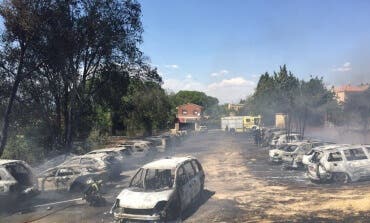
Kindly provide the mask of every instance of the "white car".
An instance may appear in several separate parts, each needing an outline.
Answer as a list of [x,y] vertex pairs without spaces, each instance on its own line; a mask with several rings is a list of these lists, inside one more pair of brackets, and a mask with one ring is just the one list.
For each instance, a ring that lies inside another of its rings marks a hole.
[[301,141],[302,142],[288,143],[288,145],[296,145],[295,149],[292,148],[294,147],[284,147],[287,149],[282,155],[282,162],[283,162],[290,167],[295,168],[304,166],[303,165],[302,160],[304,155],[310,151],[314,148],[325,145],[327,143],[323,142],[319,142]]
[[111,179],[115,178],[120,175],[122,171],[122,167],[120,163],[114,156],[105,154],[97,153],[99,154],[87,154],[79,156],[76,156],[71,158],[60,165],[59,166],[75,165],[79,165],[85,167],[93,167],[99,170],[100,171],[107,171],[108,175]]
[[292,134],[285,134],[279,135],[274,137],[270,143],[271,148],[272,147],[276,147],[281,145],[284,144],[291,142],[297,142],[302,140],[302,136],[300,134],[294,133],[290,133]]
[[311,159],[314,154],[314,152],[318,150],[332,149],[345,145],[343,144],[328,144],[330,145],[325,145],[317,147],[312,149],[304,155],[303,154],[302,160],[302,164],[306,166],[310,164]]
[[293,157],[301,153],[302,153],[302,155],[310,149],[310,145],[307,141],[303,141],[301,142],[297,142],[284,144],[279,146],[278,148],[269,150],[269,158],[271,162],[276,162],[278,163],[283,161],[288,162],[293,160]]
[[193,157],[172,157],[155,161],[147,164],[138,170],[131,180],[128,188],[123,190],[118,196],[116,201],[112,208],[112,210],[115,220],[120,222],[125,221],[153,221],[157,222],[169,221],[180,218],[182,211],[186,209],[192,202],[197,200],[203,191],[204,187],[204,182],[205,176],[201,164]]
[[0,159],[0,207],[2,204],[6,204],[6,201],[13,200],[18,198],[24,195],[30,195],[38,193],[38,187],[37,180],[30,166],[26,162],[19,160],[10,160]]
[[125,147],[130,149],[133,155],[146,156],[150,151],[151,144],[149,141],[133,140],[129,140],[131,141],[127,141],[119,145],[118,147]]
[[313,155],[308,166],[307,174],[311,181],[316,182],[326,182],[328,181],[338,183],[347,183],[352,181],[356,181],[370,178],[370,145],[343,145],[335,148],[329,149],[319,149],[315,150]]
[[198,131],[201,132],[208,132],[208,130],[207,126],[200,126]]
[[84,166],[78,165],[69,165],[65,166],[58,166],[47,170],[40,174],[39,174],[38,178],[39,186],[41,191],[65,191],[63,190],[71,191],[80,192],[85,190],[90,180],[106,180],[107,176],[107,172],[105,171],[99,170],[93,167]]
[[132,159],[132,154],[131,149],[130,149],[126,147],[122,146],[120,147],[106,148],[94,150],[86,154],[104,154],[114,156],[121,164],[123,169],[129,167]]

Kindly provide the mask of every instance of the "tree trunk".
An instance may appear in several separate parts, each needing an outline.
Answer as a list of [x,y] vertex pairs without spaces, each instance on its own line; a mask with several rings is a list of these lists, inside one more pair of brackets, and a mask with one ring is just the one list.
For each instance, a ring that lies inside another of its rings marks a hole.
[[68,87],[68,83],[65,83],[64,88],[64,106],[63,110],[64,116],[64,141],[64,145],[65,147],[67,143],[67,139],[69,124],[69,105],[69,96]]
[[303,125],[301,135],[303,139],[305,132],[305,131],[307,120],[307,108],[305,108],[303,120]]
[[0,145],[0,158],[2,155],[4,150],[7,143],[8,135],[8,130],[9,126],[10,116],[15,98],[18,90],[19,84],[20,86],[21,78],[19,74],[18,74],[15,79],[15,81],[12,87],[12,89],[8,104],[3,118],[3,124],[1,132]]
[[57,146],[60,146],[62,142],[61,143],[62,133],[62,113],[61,115],[62,110],[61,106],[61,102],[59,94],[55,96],[56,114],[56,118],[55,122],[56,128],[55,133],[56,131],[56,140]]

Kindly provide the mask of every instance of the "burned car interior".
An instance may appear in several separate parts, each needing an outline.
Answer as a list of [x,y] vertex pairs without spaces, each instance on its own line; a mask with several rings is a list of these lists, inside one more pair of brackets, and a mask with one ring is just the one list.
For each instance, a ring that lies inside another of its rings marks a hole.
[[174,183],[174,171],[169,169],[145,169],[141,168],[137,173],[130,183],[130,187],[134,187],[137,188],[142,189],[145,191],[156,190],[167,189],[172,188],[172,187]]

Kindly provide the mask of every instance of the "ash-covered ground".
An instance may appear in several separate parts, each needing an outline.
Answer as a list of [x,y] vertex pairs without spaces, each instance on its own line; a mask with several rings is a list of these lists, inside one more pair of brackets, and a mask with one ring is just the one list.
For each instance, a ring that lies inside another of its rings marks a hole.
[[169,155],[191,155],[197,157],[203,165],[206,175],[206,189],[202,200],[183,215],[183,222],[367,222],[370,215],[370,181],[349,184],[344,186],[324,184],[317,185],[312,183],[306,178],[304,170],[285,170],[279,165],[273,165],[268,162],[268,148],[256,148],[251,139],[244,135],[229,135],[222,132],[209,132],[211,133],[188,137],[180,146],[140,161],[142,162],[121,174],[121,178],[114,182],[108,183],[104,196],[108,199],[108,204],[103,207],[90,207],[81,201],[77,201],[28,209],[33,206],[52,202],[80,198],[79,194],[43,194],[22,204],[17,207],[19,211],[14,211],[0,218],[0,222],[113,222],[111,216],[105,214],[120,191],[128,185],[129,178],[141,164]]

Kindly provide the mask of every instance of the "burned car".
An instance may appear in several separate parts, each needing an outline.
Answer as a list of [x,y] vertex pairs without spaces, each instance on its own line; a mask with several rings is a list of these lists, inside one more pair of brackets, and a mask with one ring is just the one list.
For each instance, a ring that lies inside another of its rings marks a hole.
[[343,145],[338,147],[330,149],[319,149],[315,150],[313,155],[308,166],[307,174],[311,181],[316,182],[324,182],[347,183],[353,181],[357,181],[370,178],[370,145]]
[[126,142],[119,145],[119,147],[124,147],[129,149],[132,153],[132,155],[136,156],[137,157],[144,157],[149,154],[150,148],[150,142],[144,141],[135,140],[133,141],[126,141]]
[[290,145],[294,145],[298,146],[293,150],[291,149],[294,147],[288,147],[290,146],[284,147],[284,148],[288,149],[282,153],[282,161],[285,165],[285,166],[293,168],[303,167],[303,163],[302,162],[303,156],[314,148],[325,145],[327,143],[323,142],[319,142],[301,141],[303,142],[289,143],[287,144]]
[[276,163],[280,163],[283,161],[283,157],[286,155],[294,154],[299,152],[301,150],[300,147],[302,145],[308,142],[296,142],[294,143],[289,143],[281,145],[275,149],[273,149],[269,150],[269,160],[272,162]]
[[108,174],[109,178],[115,178],[120,175],[122,171],[122,167],[120,162],[114,156],[106,154],[100,154],[87,154],[79,156],[75,156],[61,164],[60,166],[73,165],[79,165],[82,167],[86,166],[90,167],[94,167],[100,171],[106,171]]
[[300,134],[296,133],[293,133],[289,134],[284,134],[278,135],[273,138],[270,143],[270,147],[274,148],[281,145],[291,142],[297,142],[302,140],[303,138]]
[[89,183],[93,181],[104,180],[107,178],[107,172],[98,169],[93,167],[76,165],[71,165],[69,166],[58,166],[54,168],[49,169],[42,173],[38,177],[38,181],[41,191],[65,191],[80,192],[86,189]]
[[23,196],[30,195],[34,195],[38,193],[38,186],[36,178],[30,166],[26,162],[18,160],[10,160],[0,159],[0,200],[13,200]]
[[168,221],[181,218],[181,214],[189,205],[200,197],[203,191],[205,176],[201,165],[198,160],[192,157],[173,157],[163,159],[149,163],[140,168],[131,180],[128,188],[123,190],[118,196],[116,201],[112,209],[115,220],[122,222],[127,220],[150,221]]
[[122,146],[121,147],[117,147],[100,149],[94,150],[86,154],[104,154],[113,156],[121,163],[122,169],[124,169],[131,165],[130,164],[132,159],[132,150],[126,147]]
[[312,149],[302,156],[302,164],[306,166],[310,164],[310,161],[315,152],[315,151],[320,150],[333,149],[341,146],[348,145],[346,144],[338,144],[326,143],[327,145],[320,146]]

